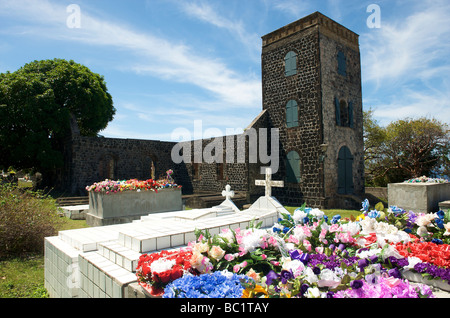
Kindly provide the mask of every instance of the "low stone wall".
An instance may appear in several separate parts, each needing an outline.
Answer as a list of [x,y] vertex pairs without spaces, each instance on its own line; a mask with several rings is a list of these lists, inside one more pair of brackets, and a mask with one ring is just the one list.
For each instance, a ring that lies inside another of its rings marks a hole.
[[127,223],[140,218],[142,216],[154,213],[178,211],[183,209],[181,193],[181,188],[168,188],[158,190],[158,192],[152,191],[125,191],[120,193],[110,194],[91,192],[89,194],[89,211],[86,215],[86,221],[89,226],[100,226],[124,223]]
[[385,199],[389,198],[388,197],[388,188],[386,187],[366,187],[365,190],[365,192],[370,194],[378,198]]
[[389,205],[395,205],[407,211],[411,210],[415,212],[420,212],[424,213],[437,212],[439,209],[439,203],[443,201],[450,200],[450,183],[396,183],[392,184],[388,184],[388,199]]

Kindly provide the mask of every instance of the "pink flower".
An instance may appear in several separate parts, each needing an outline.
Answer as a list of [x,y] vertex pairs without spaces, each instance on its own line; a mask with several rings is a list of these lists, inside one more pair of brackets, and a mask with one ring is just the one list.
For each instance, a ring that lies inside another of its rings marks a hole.
[[299,243],[299,241],[295,236],[291,235],[290,235],[288,239],[288,243],[292,243],[297,244]]
[[273,246],[277,246],[277,242],[275,238],[271,236],[269,239],[269,244]]
[[267,259],[267,255],[266,254],[262,254],[261,256],[263,260]]
[[234,260],[235,257],[231,254],[227,254],[224,256],[225,260],[230,261]]
[[307,240],[303,240],[303,246],[309,251],[311,251],[311,243]]

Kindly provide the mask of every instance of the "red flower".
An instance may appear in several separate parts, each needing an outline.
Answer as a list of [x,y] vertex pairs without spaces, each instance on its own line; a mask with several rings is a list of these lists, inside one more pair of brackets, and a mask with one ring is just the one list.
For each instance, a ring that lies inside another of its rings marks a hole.
[[402,256],[407,257],[412,256],[417,257],[424,262],[430,263],[439,266],[446,267],[450,267],[450,249],[448,244],[437,244],[430,242],[422,242],[414,241],[406,244],[401,243],[397,243],[395,246],[398,251]]

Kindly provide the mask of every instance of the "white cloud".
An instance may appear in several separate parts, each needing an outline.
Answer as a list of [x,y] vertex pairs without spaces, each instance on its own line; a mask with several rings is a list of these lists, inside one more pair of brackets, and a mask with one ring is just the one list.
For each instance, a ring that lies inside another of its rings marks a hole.
[[[214,94],[219,99],[231,106],[250,107],[260,107],[260,80],[254,76],[246,74],[240,74],[230,68],[222,61],[199,54],[186,45],[155,36],[148,32],[139,32],[128,26],[122,24],[117,21],[108,21],[92,16],[82,8],[81,17],[81,29],[71,29],[65,26],[67,16],[66,7],[49,1],[10,0],[1,2],[0,7],[1,15],[14,16],[34,25],[27,30],[35,35],[49,37],[53,39],[85,43],[90,45],[114,48],[121,51],[127,50],[139,59],[130,67],[133,71],[159,77],[178,82],[192,84]],[[220,26],[225,25],[227,21],[221,21],[217,15],[214,21]],[[237,27],[238,32],[241,27]]]
[[311,5],[307,1],[291,0],[275,1],[271,1],[269,0],[268,4],[272,5],[274,9],[278,10],[296,19],[298,19],[308,14],[312,13],[312,9]]
[[395,21],[384,18],[382,6],[382,20],[380,29],[372,29],[361,36],[362,73],[366,107],[370,106],[374,111],[374,115],[384,126],[392,121],[409,117],[433,117],[443,122],[450,122],[450,83],[449,79],[450,47],[450,25],[447,20],[450,15],[450,3],[446,1],[426,1],[424,2],[408,2],[409,6],[404,9],[404,18],[398,14]]
[[444,59],[448,60],[448,53],[450,49],[450,42],[446,40],[450,38],[450,26],[448,19],[450,12],[450,4],[441,2],[428,2],[428,6],[419,9],[405,19],[394,22],[383,21],[380,29],[373,29],[361,37],[361,44],[364,61],[364,80],[380,83],[384,81],[406,81],[415,78],[443,75],[447,68],[435,68],[434,62]]

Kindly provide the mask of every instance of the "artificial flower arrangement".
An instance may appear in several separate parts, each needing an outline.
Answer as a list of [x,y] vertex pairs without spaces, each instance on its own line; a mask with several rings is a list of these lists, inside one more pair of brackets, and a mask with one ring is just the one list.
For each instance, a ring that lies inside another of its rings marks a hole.
[[425,176],[420,177],[414,178],[404,181],[404,183],[448,183],[449,181],[449,180],[442,178],[433,178]]
[[164,293],[164,289],[166,285],[175,280],[192,271],[192,269],[190,261],[192,257],[192,252],[189,250],[185,250],[172,251],[163,251],[158,253],[146,254],[142,254],[139,259],[136,272],[138,283],[153,296],[160,296]]
[[[166,273],[163,280],[151,264],[165,252],[141,256],[137,272],[139,283],[144,286],[158,286],[160,296],[167,298],[179,297],[272,298],[386,298],[430,298],[434,297],[431,287],[423,284],[412,284],[401,276],[407,271],[418,273],[429,279],[438,279],[450,283],[450,246],[443,241],[449,236],[450,223],[446,215],[440,212],[427,216],[404,211],[396,207],[390,207],[386,212],[378,204],[377,209],[369,210],[369,203],[366,199],[362,204],[361,215],[356,218],[342,219],[338,214],[329,219],[322,211],[301,206],[291,214],[284,214],[271,229],[261,229],[259,224],[252,224],[246,229],[227,229],[213,236],[206,231],[196,231],[197,240],[181,251],[184,267],[173,276]],[[422,233],[421,226],[426,226],[428,235],[417,235]],[[154,269],[151,276],[145,265]],[[177,252],[171,252],[171,257],[176,257]],[[420,218],[427,217],[428,223]],[[435,235],[444,239],[435,239]],[[438,227],[443,222],[443,228]],[[169,265],[168,271],[173,271]]]
[[135,179],[123,180],[111,180],[107,179],[103,181],[95,183],[91,185],[86,187],[87,192],[98,192],[107,194],[111,194],[118,193],[126,191],[153,191],[157,192],[159,189],[168,188],[181,188],[181,185],[177,185],[172,178],[173,170],[169,169],[166,173],[166,177],[158,180],[149,179],[147,180],[139,180]]

